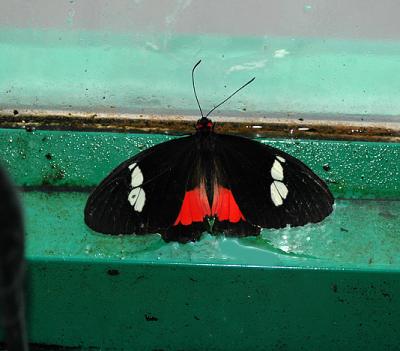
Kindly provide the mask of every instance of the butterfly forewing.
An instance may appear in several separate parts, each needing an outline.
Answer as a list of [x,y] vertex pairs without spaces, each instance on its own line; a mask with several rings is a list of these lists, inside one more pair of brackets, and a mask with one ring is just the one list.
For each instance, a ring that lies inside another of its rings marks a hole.
[[194,136],[185,137],[160,144],[143,152],[121,164],[106,178],[100,184],[89,197],[85,210],[85,221],[88,226],[99,232],[109,234],[128,234],[163,233],[174,224],[180,210],[187,184],[193,177],[195,150]]
[[266,228],[280,228],[289,225],[294,226],[303,225],[310,222],[319,222],[332,211],[333,197],[324,182],[299,160],[277,149],[246,138],[235,136],[216,134],[216,154],[220,164],[219,168],[223,170],[222,179],[231,190],[246,221],[250,224]]

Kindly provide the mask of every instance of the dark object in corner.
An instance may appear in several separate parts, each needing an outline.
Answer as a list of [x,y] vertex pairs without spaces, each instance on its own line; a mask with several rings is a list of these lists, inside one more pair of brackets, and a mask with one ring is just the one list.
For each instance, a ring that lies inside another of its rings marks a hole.
[[24,295],[23,288],[25,270],[24,253],[24,228],[21,210],[17,195],[11,182],[3,170],[0,168],[0,272],[0,325],[4,328],[5,334],[5,339],[8,351],[23,351],[28,350],[25,326]]

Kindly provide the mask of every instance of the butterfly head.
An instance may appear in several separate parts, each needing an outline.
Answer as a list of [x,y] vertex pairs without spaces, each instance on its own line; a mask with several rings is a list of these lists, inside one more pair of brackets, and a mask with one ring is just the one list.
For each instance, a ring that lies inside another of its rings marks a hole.
[[199,132],[208,132],[213,131],[215,125],[210,119],[206,118],[214,111],[242,89],[252,82],[254,81],[255,77],[253,78],[234,92],[226,98],[221,102],[213,107],[206,115],[204,115],[197,96],[195,85],[194,74],[196,67],[201,63],[200,59],[195,65],[192,70],[192,81],[193,89],[197,104],[199,108],[202,118],[197,121],[196,126],[196,131]]
[[203,117],[197,121],[196,126],[196,131],[203,132],[208,132],[213,130],[214,128],[214,124],[211,120],[206,117]]

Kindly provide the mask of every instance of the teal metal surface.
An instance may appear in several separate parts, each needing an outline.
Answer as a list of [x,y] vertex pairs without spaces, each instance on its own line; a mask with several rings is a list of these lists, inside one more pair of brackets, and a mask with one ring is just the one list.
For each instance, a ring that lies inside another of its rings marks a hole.
[[[24,130],[0,129],[0,157],[10,171],[18,185],[29,186],[40,186],[44,185],[84,187],[97,185],[111,170],[124,160],[153,145],[171,139],[172,136],[161,135],[110,133],[42,131],[28,132]],[[259,141],[281,149],[302,160],[328,183],[335,196],[340,198],[385,199],[400,199],[400,179],[399,144],[393,143],[320,141],[288,139],[261,139]]]
[[30,260],[69,260],[87,262],[109,262],[122,261],[133,264],[142,263],[158,264],[221,265],[255,266],[262,267],[298,267],[344,269],[391,270],[400,271],[400,201],[338,200],[333,214],[321,223],[307,225],[303,227],[274,230],[264,229],[260,237],[243,238],[239,239],[204,234],[200,242],[187,244],[165,243],[158,234],[143,236],[110,236],[99,234],[86,227],[83,221],[83,210],[88,194],[84,193],[56,192],[52,193],[38,192],[30,192],[22,195],[27,217],[27,255]]
[[95,233],[83,224],[83,207],[88,196],[87,188],[95,185],[114,167],[127,158],[154,144],[167,140],[173,136],[133,134],[39,131],[0,129],[0,157],[18,185],[26,189],[21,195],[26,214],[28,271],[28,319],[30,339],[36,350],[70,349],[97,350],[296,350],[363,350],[368,349],[391,350],[400,348],[400,339],[397,330],[400,320],[399,280],[400,260],[400,179],[399,144],[297,140],[259,140],[289,152],[304,161],[327,181],[337,199],[333,214],[321,223],[278,230],[264,230],[258,238],[225,238],[204,234],[199,242],[190,244],[164,243],[159,235],[137,236],[107,236]]
[[400,302],[398,295],[400,284],[398,273],[373,273],[331,270],[270,269],[214,266],[197,266],[153,264],[139,265],[111,262],[72,262],[68,260],[53,262],[47,261],[32,263],[29,274],[30,308],[29,315],[30,333],[32,340],[57,345],[82,346],[89,350],[309,350],[396,350],[400,345],[398,326],[400,322]]
[[[93,187],[120,162],[151,146],[174,137],[159,135],[13,130],[0,129],[0,158],[18,185],[26,189],[21,195],[25,210],[28,267],[27,294],[29,335],[33,350],[280,350],[400,350],[400,298],[400,144],[279,139],[259,141],[280,148],[301,159],[326,181],[337,199],[333,214],[321,223],[278,230],[264,230],[258,238],[224,238],[204,234],[199,242],[190,244],[164,243],[158,235],[105,237],[90,230],[83,224],[83,209],[89,187]],[[18,8],[24,16],[32,11],[23,28],[0,27],[0,109],[50,109],[114,114],[129,112],[177,115],[198,114],[192,92],[190,72],[194,62],[204,59],[197,78],[198,92],[205,111],[254,75],[257,79],[248,89],[226,104],[215,115],[297,118],[304,113],[309,118],[347,119],[355,121],[397,121],[400,114],[400,79],[400,42],[395,40],[341,40],[339,33],[319,38],[252,36],[178,34],[165,16],[165,32],[129,32],[86,30],[74,26],[74,17],[83,15],[72,2],[62,18],[50,18],[49,23],[67,22],[68,26],[40,28],[36,12],[40,6]],[[302,26],[314,23],[322,16],[321,4],[301,4],[299,10],[308,12]],[[115,20],[114,3],[109,2],[110,11],[99,5],[97,17],[102,30],[110,18]],[[352,33],[357,37],[360,24],[351,17]],[[290,29],[293,23],[280,21],[283,29]],[[183,10],[189,2],[179,2],[177,8]],[[175,12],[172,17],[185,17],[183,12]]]
[[187,35],[159,33],[128,33],[107,31],[18,29],[3,27],[0,31],[0,106],[11,108],[42,108],[121,112],[125,111],[149,113],[153,112],[174,114],[191,113],[198,114],[192,91],[190,73],[195,62],[204,59],[197,78],[198,89],[204,109],[209,109],[225,96],[253,76],[257,77],[256,81],[242,94],[222,107],[222,113],[244,116],[262,116],[266,114],[277,113],[287,117],[290,113],[327,114],[336,119],[342,114],[360,120],[396,118],[400,113],[400,102],[398,98],[400,83],[396,76],[400,69],[400,42],[392,40],[343,40],[331,38],[312,38],[260,36]]
[[205,235],[199,243],[184,245],[164,243],[158,235],[115,237],[100,235],[87,228],[83,222],[83,209],[88,194],[84,192],[70,192],[77,189],[83,191],[98,184],[102,178],[121,162],[142,150],[173,137],[158,135],[45,131],[33,131],[0,129],[0,156],[18,184],[32,190],[37,190],[44,186],[63,186],[64,192],[50,192],[34,191],[25,193],[23,197],[27,213],[28,241],[28,256],[32,259],[65,259],[82,260],[103,259],[166,263],[254,265],[264,267],[278,266],[321,267],[338,267],[376,269],[399,269],[400,251],[400,179],[399,144],[352,142],[288,140],[259,140],[288,152],[302,160],[327,181],[337,200],[333,214],[321,223],[297,228],[286,228],[279,230],[264,230],[259,238],[230,239]]

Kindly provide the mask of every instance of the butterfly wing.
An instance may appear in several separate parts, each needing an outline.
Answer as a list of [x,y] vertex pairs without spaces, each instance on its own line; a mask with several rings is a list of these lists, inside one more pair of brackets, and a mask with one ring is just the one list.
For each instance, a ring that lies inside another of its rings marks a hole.
[[[220,164],[218,168],[222,170],[220,175],[221,183],[230,189],[243,215],[245,220],[236,225],[242,235],[256,234],[254,226],[266,228],[281,228],[287,225],[296,226],[319,222],[331,213],[334,200],[332,195],[325,183],[305,165],[297,159],[282,151],[253,140],[237,136],[216,134],[216,156]],[[233,231],[234,225],[223,220],[216,223],[216,229],[228,233]]]
[[193,181],[195,168],[196,144],[193,136],[189,136],[162,143],[144,151],[132,158],[124,162],[111,172],[89,196],[85,209],[85,223],[95,231],[107,234],[132,234],[161,233],[166,240],[188,241],[200,236],[204,229],[203,220],[197,222],[191,221],[184,226],[174,225],[180,212],[187,188],[194,188]]

